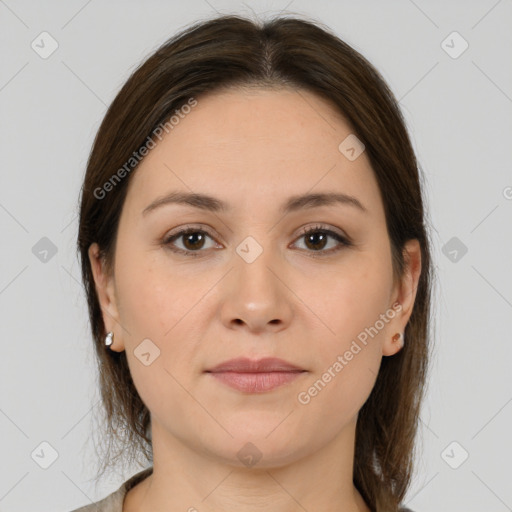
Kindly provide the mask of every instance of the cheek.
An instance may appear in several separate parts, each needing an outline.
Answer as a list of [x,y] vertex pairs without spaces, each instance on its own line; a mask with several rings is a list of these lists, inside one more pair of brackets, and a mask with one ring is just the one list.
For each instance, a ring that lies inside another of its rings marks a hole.
[[[319,371],[314,373],[299,391],[295,399],[300,413],[301,423],[300,427],[305,436],[309,433],[318,433],[318,424],[322,424],[322,440],[333,439],[350,422],[355,420],[360,410],[368,398],[374,386],[379,369],[381,358],[380,351],[370,347],[357,346],[348,342],[339,342],[338,347],[330,350],[328,356],[324,351],[324,364]],[[319,435],[315,434],[310,441],[314,443]]]
[[208,287],[200,280],[185,276],[179,267],[175,268],[165,256],[164,251],[158,249],[152,254],[141,252],[127,252],[119,258],[116,271],[116,286],[118,290],[120,314],[133,342],[148,337],[158,340],[158,345],[163,347],[166,340],[172,337],[174,326],[180,322],[194,306]]
[[307,384],[311,387],[302,390],[305,394],[299,403],[309,402],[312,410],[318,407],[318,415],[327,410],[338,411],[349,416],[356,413],[365,402],[373,387],[377,376],[382,358],[381,342],[384,335],[388,334],[387,323],[392,317],[386,315],[391,284],[391,267],[387,268],[385,259],[360,258],[359,265],[351,266],[351,271],[342,274],[332,280],[327,292],[314,307],[321,312],[320,316],[329,329],[324,329],[325,335],[317,340],[318,351],[316,357],[315,373]]
[[[161,253],[153,255],[141,252],[126,251],[116,263],[116,286],[118,292],[121,321],[124,328],[123,336],[131,373],[142,398],[150,399],[155,390],[167,389],[179,391],[179,387],[170,375],[184,383],[197,349],[196,339],[202,339],[199,334],[200,324],[196,320],[197,313],[200,309],[198,302],[211,286],[210,279],[196,279],[183,273],[179,268],[173,267]],[[150,365],[145,366],[139,355],[149,352]]]
[[184,333],[193,337],[188,314],[205,291],[199,284],[189,285],[192,280],[184,278],[163,261],[157,261],[146,254],[128,251],[116,261],[116,286],[120,300],[119,307],[127,357],[130,370],[135,386],[142,400],[151,411],[156,411],[168,416],[189,398],[180,384],[186,380],[182,373],[190,367],[189,361],[193,357],[194,343],[184,343]]
[[374,323],[380,312],[379,308],[374,304],[347,301],[345,310],[332,319],[338,336],[330,336],[328,342],[318,342],[318,360],[311,377],[300,390],[296,398],[298,403],[307,413],[304,417],[306,422],[311,421],[311,429],[320,417],[328,435],[335,435],[343,425],[355,417],[366,401],[372,390],[378,373],[382,358],[381,344],[378,335],[373,338],[366,334],[365,327]]
[[364,341],[364,333],[377,322],[380,330],[384,330],[382,321],[378,322],[381,316],[387,312],[389,295],[391,290],[391,269],[375,261],[371,262],[369,258],[365,258],[366,264],[363,260],[359,266],[351,266],[350,270],[332,278],[326,292],[317,301],[316,307],[320,312],[320,316],[329,328],[326,332],[325,343],[327,347],[331,347],[335,350],[344,350],[348,349],[352,340]]
[[165,331],[165,327],[169,325],[170,317],[172,313],[172,306],[176,301],[173,287],[163,279],[161,275],[145,261],[141,258],[137,258],[137,254],[131,254],[130,257],[120,258],[116,280],[116,286],[119,292],[119,309],[122,321],[129,333],[132,342],[136,342],[140,337],[161,337]]

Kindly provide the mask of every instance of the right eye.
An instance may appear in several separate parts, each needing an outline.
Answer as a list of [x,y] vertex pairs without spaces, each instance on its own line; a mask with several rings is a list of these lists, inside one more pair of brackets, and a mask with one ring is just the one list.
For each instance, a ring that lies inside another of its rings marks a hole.
[[[166,237],[163,241],[163,245],[169,248],[171,251],[189,256],[199,256],[201,251],[204,247],[205,240],[208,238],[212,239],[212,237],[204,230],[196,228],[186,228]],[[180,248],[175,245],[175,241],[181,240],[183,248]]]

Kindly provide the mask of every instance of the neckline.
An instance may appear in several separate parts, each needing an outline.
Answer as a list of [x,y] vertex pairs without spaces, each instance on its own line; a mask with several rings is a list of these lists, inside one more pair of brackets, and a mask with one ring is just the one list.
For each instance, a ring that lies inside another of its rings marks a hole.
[[119,505],[117,507],[116,512],[123,512],[125,499],[129,491],[139,483],[144,480],[153,473],[153,467],[149,467],[137,473],[130,478],[119,488],[118,493],[118,501]]
[[137,473],[130,478],[124,483],[122,487],[125,493],[125,494],[136,485],[146,478],[151,475],[153,471],[153,466],[145,469]]

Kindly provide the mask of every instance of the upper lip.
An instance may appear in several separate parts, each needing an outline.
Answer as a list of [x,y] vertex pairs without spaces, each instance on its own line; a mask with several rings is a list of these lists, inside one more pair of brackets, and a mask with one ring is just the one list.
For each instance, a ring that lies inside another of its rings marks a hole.
[[276,358],[265,358],[254,360],[244,357],[240,357],[226,361],[210,369],[206,370],[206,372],[216,373],[223,372],[257,373],[272,372],[281,372],[304,371],[303,369],[292,364],[284,360]]

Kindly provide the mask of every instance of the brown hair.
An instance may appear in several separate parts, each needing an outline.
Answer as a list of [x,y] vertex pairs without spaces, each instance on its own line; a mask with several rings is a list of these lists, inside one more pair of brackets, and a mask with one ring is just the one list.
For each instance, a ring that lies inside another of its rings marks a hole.
[[[88,246],[97,241],[108,270],[113,271],[117,228],[132,171],[109,187],[108,198],[103,199],[98,192],[131,157],[152,135],[155,129],[192,98],[225,88],[251,86],[272,88],[291,87],[310,91],[332,102],[364,144],[381,192],[392,250],[394,276],[397,280],[404,271],[403,247],[408,239],[420,241],[422,266],[414,308],[405,331],[405,347],[393,357],[384,357],[372,392],[360,411],[357,424],[354,466],[354,484],[372,510],[396,511],[407,490],[412,476],[416,433],[427,371],[432,277],[430,247],[417,162],[398,103],[381,76],[365,58],[319,23],[292,17],[278,17],[262,23],[231,15],[202,21],[186,28],[163,44],[133,72],[110,106],[97,133],[89,158],[81,194],[78,242],[83,279],[98,362],[100,391],[106,417],[105,432],[109,445],[102,472],[118,458],[135,458],[142,452],[147,461],[152,459],[149,412],[137,392],[131,377],[125,353],[106,350],[104,342],[105,330],[88,256]],[[112,453],[115,440],[121,444],[116,454]]]

